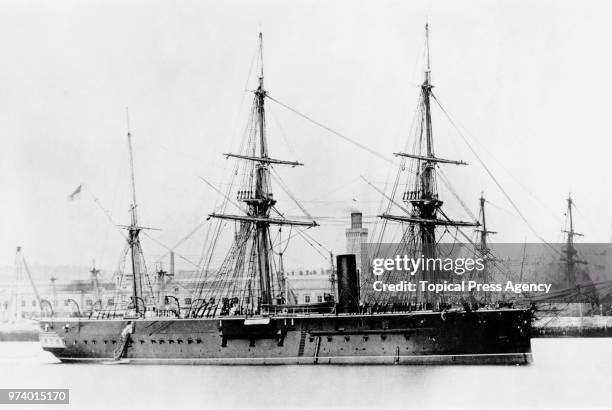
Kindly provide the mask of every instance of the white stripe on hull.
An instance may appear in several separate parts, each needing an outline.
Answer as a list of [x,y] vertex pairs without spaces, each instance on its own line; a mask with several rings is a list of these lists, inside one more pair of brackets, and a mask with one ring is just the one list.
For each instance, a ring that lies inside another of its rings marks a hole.
[[128,358],[115,361],[110,358],[89,358],[63,357],[59,360],[66,362],[84,362],[118,364],[167,364],[222,365],[310,365],[314,364],[349,365],[359,364],[384,365],[392,364],[405,365],[447,365],[451,364],[474,365],[490,364],[495,365],[524,365],[529,364],[533,361],[532,353],[499,353],[496,354],[423,355],[393,356],[322,356],[317,358],[309,357],[280,357],[258,358]]

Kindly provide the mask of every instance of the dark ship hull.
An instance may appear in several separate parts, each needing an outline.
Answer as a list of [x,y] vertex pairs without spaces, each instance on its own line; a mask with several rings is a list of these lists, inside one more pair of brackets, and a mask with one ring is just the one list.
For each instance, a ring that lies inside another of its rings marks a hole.
[[[208,364],[525,364],[532,362],[530,342],[532,311],[520,309],[501,309],[497,310],[435,312],[427,311],[382,314],[290,315],[250,319],[234,316],[213,318],[187,319],[152,318],[131,320],[125,319],[107,320],[57,319],[42,321],[40,338],[43,348],[64,362],[101,361],[114,361],[140,363]],[[133,333],[127,335],[127,328]]]

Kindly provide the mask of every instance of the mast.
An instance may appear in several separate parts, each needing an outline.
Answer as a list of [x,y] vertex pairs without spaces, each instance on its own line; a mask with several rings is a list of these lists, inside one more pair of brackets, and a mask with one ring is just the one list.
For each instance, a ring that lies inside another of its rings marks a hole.
[[130,209],[131,220],[130,224],[127,228],[128,232],[128,243],[130,248],[131,258],[131,265],[133,280],[133,303],[137,316],[140,312],[138,301],[142,294],[142,281],[140,273],[140,266],[139,262],[140,248],[139,234],[141,229],[138,225],[137,212],[136,191],[134,171],[134,163],[132,143],[132,137],[129,124],[129,114],[126,109],[127,123],[127,134],[129,153],[132,201]]
[[[486,201],[482,192],[479,201],[480,210],[479,213],[480,229],[476,229],[480,237],[478,249],[481,258],[483,262],[484,267],[479,276],[480,283],[488,283],[491,279],[489,275],[489,261],[491,260],[490,249],[488,246],[488,236],[492,234],[498,233],[487,229],[485,207]],[[484,297],[487,302],[490,298],[490,293],[484,291]]]
[[[256,140],[259,147],[258,152],[252,152],[253,155],[223,154],[226,156],[254,163],[254,193],[250,187],[245,191],[238,191],[238,200],[247,204],[246,215],[235,215],[211,213],[210,217],[237,221],[241,222],[241,226],[253,225],[254,262],[259,283],[260,305],[269,306],[273,304],[274,298],[272,287],[273,281],[272,277],[271,260],[270,225],[292,225],[312,227],[317,225],[315,221],[308,222],[287,220],[277,211],[280,217],[271,217],[270,213],[276,203],[273,197],[270,181],[270,167],[274,165],[287,165],[295,167],[303,164],[296,161],[286,161],[269,157],[266,129],[265,104],[267,93],[264,87],[263,47],[263,36],[260,31],[258,38],[259,42],[259,60],[258,86],[254,93],[254,103]],[[284,276],[280,281],[281,287],[280,291],[283,291]],[[251,296],[250,281],[247,285]],[[284,275],[282,266],[279,275]]]
[[487,230],[485,207],[486,200],[482,192],[479,201],[480,209],[479,213],[480,217],[479,218],[481,228],[476,230],[480,235],[479,246],[479,250],[481,257],[483,260],[484,268],[482,272],[480,280],[483,282],[488,282],[490,278],[489,277],[488,263],[491,258],[489,254],[490,250],[488,246],[488,236],[492,234],[496,234],[498,232]]
[[569,224],[569,229],[561,231],[567,234],[565,254],[563,259],[566,263],[566,275],[569,287],[573,287],[576,286],[576,275],[575,268],[577,263],[585,263],[577,259],[577,252],[574,245],[574,236],[583,236],[583,235],[574,231],[572,209],[574,206],[573,200],[570,193],[567,199],[567,216]]
[[[272,302],[272,296],[270,290],[270,265],[268,247],[269,227],[269,223],[265,221],[259,221],[255,223],[257,243],[258,257],[258,269],[260,276],[260,292],[262,304],[270,305]],[[256,176],[255,199],[257,202],[252,207],[255,217],[261,218],[265,218],[269,217],[269,210],[275,203],[269,190],[268,184],[270,179],[268,165],[265,163],[259,163],[256,167]],[[264,87],[263,52],[263,39],[261,31],[259,37],[260,59],[261,62],[260,67],[259,84],[255,94],[257,103],[256,110],[258,116],[260,151],[260,158],[267,159],[268,155],[265,127],[265,110],[264,106],[266,93]]]
[[[437,208],[441,206],[442,202],[437,199],[437,194],[435,188],[436,182],[434,176],[434,169],[435,163],[427,160],[422,164],[421,193],[421,198],[424,202],[415,203],[417,209],[420,217],[424,219],[434,219]],[[429,33],[428,24],[425,25],[426,49],[426,63],[425,78],[421,87],[422,101],[424,108],[424,112],[427,159],[434,158],[433,134],[432,129],[430,99],[431,91],[433,87],[430,82],[431,78],[430,56],[429,49]],[[435,239],[435,224],[423,223],[420,230],[423,254],[425,258],[436,258]],[[424,280],[436,282],[437,278],[437,272],[426,270]]]
[[[412,189],[404,194],[404,202],[410,204],[412,208],[408,216],[403,216],[384,214],[380,215],[381,218],[414,224],[418,229],[418,237],[421,243],[421,254],[425,259],[436,258],[436,226],[464,226],[468,227],[479,226],[478,222],[470,222],[454,221],[447,218],[440,212],[443,202],[438,197],[435,168],[440,164],[467,165],[465,162],[439,158],[435,156],[430,102],[432,93],[430,57],[429,46],[429,26],[425,24],[425,41],[426,65],[424,73],[424,80],[421,86],[421,96],[420,103],[422,119],[421,117],[420,137],[425,137],[425,155],[421,155],[421,144],[415,153],[394,153],[395,156],[410,158],[417,161],[417,178]],[[439,271],[427,268],[422,272],[423,280],[433,283],[438,281]],[[434,302],[435,295],[426,292],[424,296],[426,304]],[[438,218],[440,213],[444,218]]]

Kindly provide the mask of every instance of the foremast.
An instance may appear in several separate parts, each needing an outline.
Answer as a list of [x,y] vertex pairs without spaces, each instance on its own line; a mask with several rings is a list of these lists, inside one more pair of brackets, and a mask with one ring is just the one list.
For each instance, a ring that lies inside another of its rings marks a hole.
[[[431,83],[431,71],[429,47],[429,31],[428,24],[425,24],[425,34],[426,64],[423,83],[421,85],[420,100],[421,116],[419,139],[425,138],[424,153],[419,143],[415,153],[394,152],[395,156],[408,158],[417,161],[416,176],[412,189],[404,193],[403,201],[410,205],[410,215],[399,215],[383,214],[379,216],[383,219],[406,222],[417,228],[417,235],[421,244],[421,254],[426,259],[437,257],[436,246],[436,226],[472,227],[479,226],[479,222],[467,222],[450,220],[441,210],[443,202],[438,196],[436,176],[436,167],[440,164],[467,165],[466,162],[436,157],[434,147],[431,108],[431,101],[433,85]],[[430,269],[426,268],[422,272],[422,280],[432,283],[438,282],[440,272],[434,268]],[[423,299],[427,304],[431,304],[436,300],[433,294],[426,292]]]
[[[269,157],[266,129],[265,102],[267,95],[264,85],[263,54],[263,35],[259,32],[259,45],[260,67],[257,88],[254,92],[254,101],[257,125],[257,135],[259,150],[254,152],[254,155],[224,154],[225,156],[247,161],[255,162],[255,178],[254,191],[244,192],[239,192],[238,199],[246,204],[246,210],[245,215],[235,215],[212,213],[211,217],[238,221],[244,224],[252,224],[254,229],[254,250],[259,282],[260,306],[270,306],[275,302],[272,287],[272,273],[271,264],[272,252],[270,238],[270,225],[291,225],[309,227],[318,226],[314,220],[309,222],[290,220],[283,217],[274,207],[276,203],[273,196],[270,180],[270,166],[275,165],[282,165],[299,166],[304,164],[294,161],[289,161],[271,158]],[[272,217],[271,212],[274,208],[279,217]]]
[[127,121],[127,135],[129,155],[130,177],[131,194],[130,217],[130,226],[123,226],[128,232],[128,236],[127,240],[130,251],[131,267],[132,275],[133,279],[132,284],[132,303],[134,307],[136,315],[140,315],[142,313],[139,305],[139,301],[144,304],[142,296],[143,294],[141,265],[140,262],[142,251],[139,235],[142,229],[138,224],[135,177],[134,170],[134,159],[132,143],[132,137],[129,125],[129,115]]

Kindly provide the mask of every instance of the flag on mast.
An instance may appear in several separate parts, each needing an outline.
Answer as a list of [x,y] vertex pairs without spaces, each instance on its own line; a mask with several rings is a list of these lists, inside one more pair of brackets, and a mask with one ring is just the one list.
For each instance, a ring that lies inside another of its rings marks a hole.
[[82,186],[82,184],[81,184],[66,198],[70,201],[72,201],[78,198],[81,192]]

